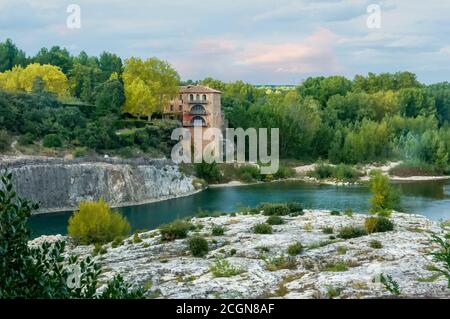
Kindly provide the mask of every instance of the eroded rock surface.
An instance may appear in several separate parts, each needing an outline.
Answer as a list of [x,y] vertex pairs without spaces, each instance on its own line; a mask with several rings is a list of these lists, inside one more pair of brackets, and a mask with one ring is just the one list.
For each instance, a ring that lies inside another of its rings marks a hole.
[[[258,298],[262,297],[279,298],[365,298],[392,296],[378,280],[381,273],[391,276],[400,286],[402,296],[450,298],[446,279],[429,270],[433,263],[428,253],[436,248],[430,244],[431,233],[444,234],[441,225],[422,216],[396,213],[392,217],[396,230],[385,233],[377,233],[349,240],[333,239],[341,228],[347,226],[362,226],[367,216],[356,214],[352,216],[332,216],[328,211],[305,211],[304,216],[284,217],[285,224],[273,227],[273,234],[263,235],[253,234],[252,227],[258,223],[265,222],[268,217],[260,215],[245,215],[199,218],[191,219],[194,224],[201,225],[197,231],[189,233],[189,237],[195,234],[207,237],[210,250],[205,258],[192,258],[187,246],[187,238],[169,242],[162,242],[158,230],[140,234],[142,242],[135,244],[130,237],[123,245],[116,248],[107,245],[107,253],[96,257],[104,268],[104,278],[110,278],[119,272],[127,281],[146,288],[149,297],[170,298]],[[235,276],[218,278],[213,275],[210,268],[220,257],[243,272]],[[302,253],[294,257],[288,257],[287,250],[290,245],[299,241],[305,248]],[[268,269],[268,265],[280,256],[284,256],[288,269]],[[93,246],[80,246],[70,251],[82,255],[92,253]],[[224,236],[211,236],[213,225],[225,226]],[[371,248],[370,242],[378,240],[383,245],[380,249]],[[333,227],[334,234],[326,234],[322,231],[326,227]]]

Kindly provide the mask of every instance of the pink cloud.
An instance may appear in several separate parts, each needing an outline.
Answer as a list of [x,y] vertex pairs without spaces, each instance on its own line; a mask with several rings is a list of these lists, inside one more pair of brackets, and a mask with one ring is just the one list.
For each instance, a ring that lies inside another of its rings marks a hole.
[[274,44],[257,43],[249,44],[240,55],[237,59],[236,63],[240,65],[263,68],[277,72],[296,73],[307,73],[323,71],[338,71],[339,67],[333,52],[333,44],[337,38],[335,34],[326,29],[320,29],[301,41],[296,41]]

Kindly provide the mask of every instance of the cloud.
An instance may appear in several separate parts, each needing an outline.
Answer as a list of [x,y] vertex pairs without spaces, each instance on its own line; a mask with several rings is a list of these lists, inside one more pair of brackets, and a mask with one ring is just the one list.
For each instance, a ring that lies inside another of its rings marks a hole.
[[340,72],[341,68],[337,64],[332,48],[332,44],[338,37],[326,29],[321,29],[301,41],[276,44],[251,44],[247,46],[242,54],[236,62],[239,65],[258,67],[274,72],[281,73],[290,73],[303,74],[315,72],[332,71]]

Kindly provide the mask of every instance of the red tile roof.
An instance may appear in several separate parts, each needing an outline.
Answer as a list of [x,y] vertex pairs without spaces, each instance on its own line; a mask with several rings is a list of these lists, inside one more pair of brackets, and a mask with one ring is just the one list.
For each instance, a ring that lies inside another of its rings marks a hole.
[[180,89],[180,93],[221,93],[221,92],[205,86],[193,85],[190,85],[186,86],[182,86]]

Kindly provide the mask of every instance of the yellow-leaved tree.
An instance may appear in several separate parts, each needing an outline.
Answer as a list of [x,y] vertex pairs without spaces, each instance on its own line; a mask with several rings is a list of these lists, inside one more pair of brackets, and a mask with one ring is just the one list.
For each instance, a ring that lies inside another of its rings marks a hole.
[[69,86],[67,77],[61,70],[60,68],[49,64],[42,65],[37,63],[33,63],[24,68],[17,66],[10,70],[0,73],[0,87],[9,91],[19,91],[32,92],[32,91],[37,79],[41,80],[43,84],[43,89],[46,91],[55,93],[59,96],[63,96],[67,95]]
[[160,60],[156,58],[151,58],[144,61],[139,58],[131,58],[125,61],[125,66],[123,76],[124,85],[126,100],[123,111],[139,117],[146,116],[150,119],[155,112],[162,111],[164,106],[178,94],[180,78],[176,70],[171,67],[169,63]]

